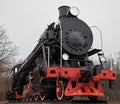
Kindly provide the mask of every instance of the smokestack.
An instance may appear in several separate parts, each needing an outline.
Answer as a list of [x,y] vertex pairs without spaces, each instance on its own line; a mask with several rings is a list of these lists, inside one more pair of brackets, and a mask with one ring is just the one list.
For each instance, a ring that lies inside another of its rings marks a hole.
[[59,19],[60,17],[64,17],[68,16],[68,12],[70,8],[69,6],[62,6],[58,8],[59,12]]

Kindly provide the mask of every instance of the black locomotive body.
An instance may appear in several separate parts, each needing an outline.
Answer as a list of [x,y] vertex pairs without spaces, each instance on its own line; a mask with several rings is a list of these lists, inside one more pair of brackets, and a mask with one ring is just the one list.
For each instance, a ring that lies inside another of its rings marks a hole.
[[94,65],[93,61],[89,59],[89,56],[96,54],[102,55],[103,54],[98,54],[102,51],[99,49],[91,49],[91,48],[93,41],[93,35],[89,26],[84,22],[77,17],[77,8],[71,8],[67,6],[63,6],[59,8],[59,24],[51,23],[41,36],[41,37],[37,45],[28,57],[22,64],[18,65],[17,65],[12,69],[14,73],[13,76],[13,80],[10,91],[6,93],[6,96],[8,100],[17,100],[32,101],[33,99],[36,101],[40,98],[41,100],[48,99],[54,99],[56,98],[61,101],[64,96],[66,99],[70,99],[74,96],[86,96],[90,98],[91,99],[96,98],[99,96],[104,96],[100,82],[101,79],[110,80],[115,80],[115,72],[113,71],[107,70],[103,70],[103,66],[101,60],[100,61],[100,65]]

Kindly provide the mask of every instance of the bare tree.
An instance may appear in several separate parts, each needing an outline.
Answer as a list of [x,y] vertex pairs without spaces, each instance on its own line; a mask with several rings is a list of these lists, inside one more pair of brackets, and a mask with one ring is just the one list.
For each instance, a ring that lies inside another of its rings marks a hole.
[[111,69],[111,65],[112,65],[112,69],[115,70],[116,70],[117,74],[120,74],[120,52],[118,52],[118,53],[114,55],[117,57],[113,58],[113,56],[107,57],[106,61],[107,59],[107,61],[104,66],[105,66],[105,69]]
[[10,83],[10,79],[11,79],[9,75],[9,71],[10,71],[12,64],[13,59],[14,61],[14,56],[18,55],[17,54],[17,47],[13,45],[12,41],[10,41],[7,35],[6,30],[2,27],[4,26],[0,26],[0,100],[4,100],[5,98],[5,92],[9,90]]
[[1,25],[0,30],[0,73],[1,73],[9,69],[9,65],[11,65],[11,61],[14,57],[14,56],[18,55],[16,54],[17,52],[17,47],[13,45],[12,41],[10,41],[6,33],[6,31]]
[[120,53],[119,51],[116,55],[116,70],[119,75],[120,73]]

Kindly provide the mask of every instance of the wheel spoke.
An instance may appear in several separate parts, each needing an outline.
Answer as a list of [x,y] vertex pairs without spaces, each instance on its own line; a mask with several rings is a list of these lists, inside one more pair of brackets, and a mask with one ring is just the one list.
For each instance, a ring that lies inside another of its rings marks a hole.
[[58,81],[58,83],[56,89],[56,95],[58,100],[62,100],[64,93],[64,89],[63,82],[62,81]]
[[30,103],[33,99],[33,98],[32,95],[29,99]]
[[38,101],[38,97],[39,99],[38,95],[35,95],[34,97],[34,101]]
[[22,101],[25,102],[25,98],[23,98]]
[[25,101],[28,102],[28,98],[26,98]]
[[45,92],[41,93],[40,98],[41,101],[44,101],[46,97],[45,93],[43,93]]

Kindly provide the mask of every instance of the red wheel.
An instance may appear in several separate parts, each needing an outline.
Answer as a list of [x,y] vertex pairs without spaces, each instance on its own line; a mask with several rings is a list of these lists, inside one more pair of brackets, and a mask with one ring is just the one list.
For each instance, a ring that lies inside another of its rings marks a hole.
[[32,95],[29,99],[30,103],[33,99],[33,96]]
[[62,100],[62,99],[64,95],[64,89],[63,82],[62,81],[58,81],[56,89],[56,95],[58,100]]
[[25,98],[23,98],[22,101],[25,102]]
[[40,98],[41,101],[44,101],[46,97],[45,93],[41,93]]
[[28,102],[30,100],[27,98],[25,98],[25,101]]
[[39,99],[38,95],[35,95],[34,97],[34,101],[38,101],[38,97]]

